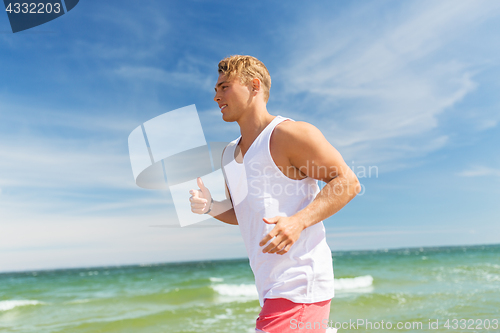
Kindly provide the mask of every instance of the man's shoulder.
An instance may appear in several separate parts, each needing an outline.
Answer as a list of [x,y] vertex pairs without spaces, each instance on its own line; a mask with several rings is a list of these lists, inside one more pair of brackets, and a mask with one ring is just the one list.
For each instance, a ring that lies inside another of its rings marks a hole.
[[294,142],[306,140],[317,135],[322,133],[315,126],[309,123],[302,121],[283,121],[275,127],[274,134],[276,140],[288,143],[293,144]]
[[301,121],[282,121],[276,128],[271,140],[276,152],[280,152],[292,160],[296,160],[299,158],[306,156],[313,156],[329,150],[333,148],[318,128],[309,123]]

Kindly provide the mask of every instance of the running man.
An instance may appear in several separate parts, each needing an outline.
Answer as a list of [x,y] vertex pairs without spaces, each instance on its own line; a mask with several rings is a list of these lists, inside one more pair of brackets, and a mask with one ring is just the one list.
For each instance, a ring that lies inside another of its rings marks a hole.
[[[219,104],[224,122],[238,122],[241,135],[225,148],[222,159],[228,199],[215,202],[199,177],[198,182],[199,189],[190,191],[192,212],[199,214],[208,214],[225,223],[239,225],[254,275],[262,309],[256,321],[256,332],[278,333],[299,332],[326,332],[331,300],[334,295],[334,278],[331,251],[326,241],[323,220],[335,214],[357,195],[361,189],[358,179],[335,148],[329,143],[318,129],[311,124],[269,114],[266,105],[269,98],[271,79],[268,71],[264,64],[254,57],[237,55],[223,59],[218,66],[219,77],[215,87],[215,102]],[[318,189],[318,179],[326,183],[323,189]]]

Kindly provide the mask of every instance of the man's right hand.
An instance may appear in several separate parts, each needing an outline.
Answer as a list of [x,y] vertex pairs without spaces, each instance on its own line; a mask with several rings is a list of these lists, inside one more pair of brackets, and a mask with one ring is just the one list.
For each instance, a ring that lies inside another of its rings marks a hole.
[[191,206],[191,210],[193,213],[202,214],[206,213],[209,210],[212,199],[210,192],[204,185],[202,179],[198,176],[197,181],[199,188],[198,190],[190,190],[191,197],[190,198]]

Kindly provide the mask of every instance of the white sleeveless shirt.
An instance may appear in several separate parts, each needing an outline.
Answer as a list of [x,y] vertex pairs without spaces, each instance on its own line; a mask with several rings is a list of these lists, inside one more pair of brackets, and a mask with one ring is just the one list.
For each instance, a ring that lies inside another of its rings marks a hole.
[[270,137],[275,127],[287,118],[277,116],[257,137],[243,157],[243,164],[235,161],[235,149],[241,138],[234,140],[226,147],[222,159],[223,169],[235,212],[254,276],[261,306],[266,298],[285,298],[297,303],[314,303],[334,298],[334,280],[331,250],[326,242],[323,221],[303,230],[299,238],[283,256],[273,253],[262,253],[263,248],[258,244],[276,225],[263,222],[262,217],[271,218],[277,216],[291,216],[311,203],[319,192],[318,182],[310,177],[299,180],[290,179],[282,173],[273,161],[270,151]]

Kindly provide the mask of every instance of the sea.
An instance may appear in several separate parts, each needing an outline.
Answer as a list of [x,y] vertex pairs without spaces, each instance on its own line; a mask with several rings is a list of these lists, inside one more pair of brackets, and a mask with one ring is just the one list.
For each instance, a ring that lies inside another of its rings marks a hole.
[[[252,273],[247,259],[174,263],[148,264],[128,266],[13,272],[0,274],[0,332],[51,332],[55,333],[138,332],[199,333],[254,332],[255,322],[260,310]],[[333,252],[336,295],[332,302],[329,321],[318,323],[290,323],[300,333],[309,325],[319,325],[342,332],[500,332],[500,245],[481,245],[477,246],[434,247],[361,251]]]

